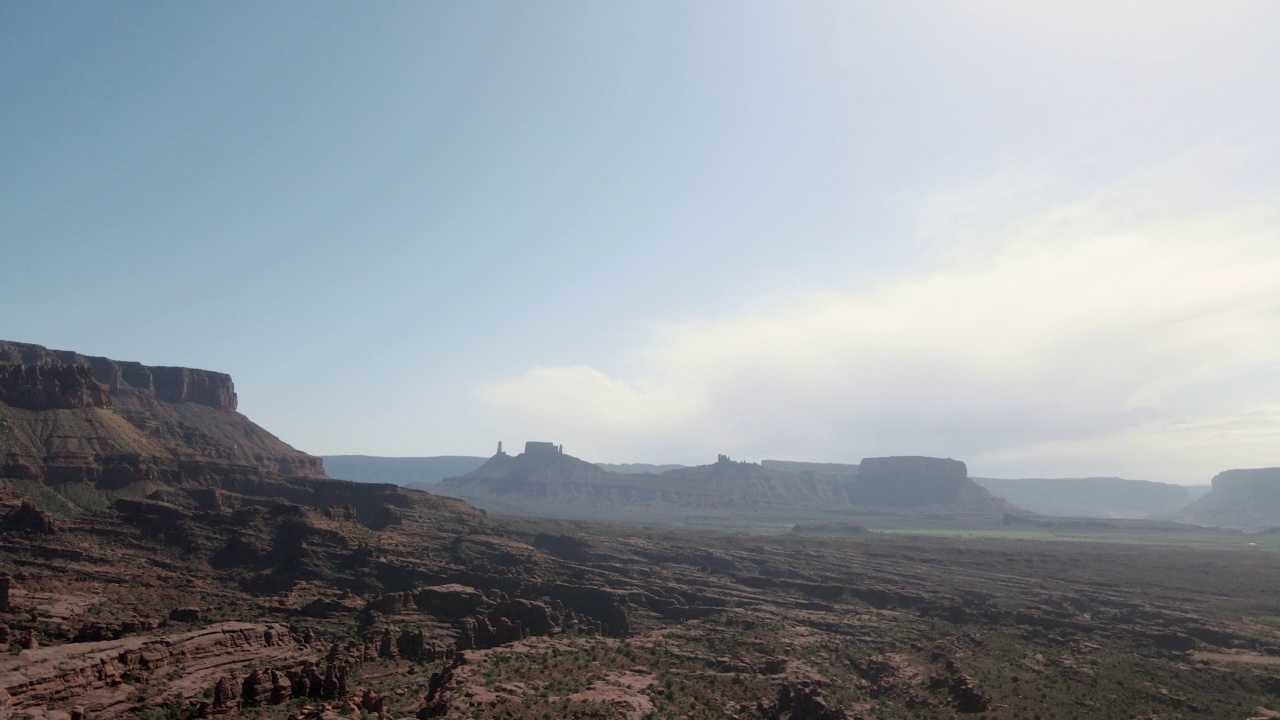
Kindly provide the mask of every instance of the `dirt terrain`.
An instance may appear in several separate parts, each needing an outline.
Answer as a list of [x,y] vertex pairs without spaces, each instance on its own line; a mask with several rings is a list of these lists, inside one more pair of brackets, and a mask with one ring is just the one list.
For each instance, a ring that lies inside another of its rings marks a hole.
[[[774,536],[491,516],[458,500],[387,485],[281,475],[264,465],[217,458],[203,442],[244,426],[235,411],[200,404],[232,398],[221,384],[151,388],[156,410],[121,413],[85,370],[5,369],[7,399],[41,409],[2,407],[23,433],[70,413],[91,413],[117,429],[147,427],[148,418],[208,408],[223,425],[182,444],[166,430],[154,462],[104,466],[90,452],[84,473],[48,471],[72,466],[33,454],[34,475],[0,477],[0,716],[62,719],[91,717],[426,718],[926,718],[964,716],[1003,718],[1270,717],[1280,706],[1280,535],[1205,532],[1144,535],[1146,525],[1098,543],[1097,528],[1048,524],[993,531],[1007,537],[876,533],[847,522],[817,524]],[[90,415],[78,414],[40,442],[81,443]],[[932,491],[964,487],[941,464]],[[891,472],[867,492],[897,492]],[[277,457],[308,457],[286,446]]]
[[361,711],[391,717],[937,717],[976,713],[991,717],[1247,717],[1259,707],[1280,708],[1280,614],[1273,591],[1280,579],[1280,557],[1274,547],[1162,545],[915,536],[816,537],[704,534],[546,521],[489,519],[459,503],[411,491],[397,491],[396,521],[374,530],[345,508],[319,508],[227,492],[222,511],[195,511],[155,501],[121,501],[108,510],[51,519],[54,533],[10,530],[0,562],[9,579],[1,636],[10,647],[0,663],[0,700],[14,716],[63,717],[82,707],[86,714],[188,717],[252,710],[261,717],[360,716]]

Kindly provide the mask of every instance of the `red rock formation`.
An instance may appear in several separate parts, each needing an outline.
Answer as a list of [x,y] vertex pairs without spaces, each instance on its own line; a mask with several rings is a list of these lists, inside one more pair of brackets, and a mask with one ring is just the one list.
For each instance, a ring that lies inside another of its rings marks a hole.
[[121,362],[102,357],[84,356],[74,352],[50,350],[38,345],[0,341],[0,363],[49,369],[84,367],[113,397],[120,396],[134,398],[149,396],[162,402],[173,403],[197,403],[221,410],[236,410],[237,399],[231,377],[223,373],[178,367],[148,366],[135,362]]
[[91,368],[80,366],[68,366],[56,367],[36,365],[0,364],[0,403],[27,410],[70,409],[91,407],[110,408],[110,402],[107,390],[94,379]]
[[132,687],[122,680],[126,673],[160,678],[178,668],[183,669],[183,683],[208,688],[232,668],[296,655],[296,648],[287,626],[279,624],[259,624],[228,622],[191,632],[163,637],[133,637],[101,642],[77,643],[27,650],[18,654],[0,657],[1,698],[0,713],[44,707],[50,703],[76,701],[94,715],[123,705]]
[[0,341],[0,475],[55,483],[90,481],[121,485],[136,481],[170,481],[197,465],[240,466],[288,476],[325,477],[321,461],[292,448],[236,411],[237,399],[230,375],[178,367],[155,367],[46,349],[41,346]]
[[41,535],[49,535],[57,533],[57,527],[51,515],[39,509],[29,501],[24,500],[19,507],[10,512],[0,523],[0,528],[11,531]]

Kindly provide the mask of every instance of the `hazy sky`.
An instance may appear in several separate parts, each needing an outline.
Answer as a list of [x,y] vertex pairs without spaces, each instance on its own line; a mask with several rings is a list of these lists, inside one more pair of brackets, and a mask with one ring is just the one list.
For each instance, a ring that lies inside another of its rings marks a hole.
[[890,453],[952,456],[984,476],[1108,475],[1203,483],[1222,468],[1280,466],[1280,2],[686,2],[461,3],[0,3],[0,337],[152,364],[187,365],[232,373],[246,414],[297,447],[316,454],[490,454],[498,441],[549,440],[594,461],[708,463],[721,451],[734,457],[848,461]]

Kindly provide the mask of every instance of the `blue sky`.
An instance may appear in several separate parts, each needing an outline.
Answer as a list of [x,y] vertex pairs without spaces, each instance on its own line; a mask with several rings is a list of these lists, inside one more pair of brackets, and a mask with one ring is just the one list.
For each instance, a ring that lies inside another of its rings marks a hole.
[[716,455],[843,461],[893,453],[955,456],[985,475],[1113,475],[1202,483],[1221,468],[1280,464],[1280,82],[1280,6],[1266,2],[1004,3],[0,3],[0,337],[86,353],[231,372],[245,413],[296,446],[317,454],[489,454],[498,440],[552,439],[573,454],[598,461],[707,462]]

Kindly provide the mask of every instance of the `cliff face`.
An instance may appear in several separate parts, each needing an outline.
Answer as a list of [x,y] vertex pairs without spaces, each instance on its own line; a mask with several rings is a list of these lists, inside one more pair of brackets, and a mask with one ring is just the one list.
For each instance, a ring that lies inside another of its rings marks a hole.
[[0,364],[0,403],[27,410],[95,408],[110,408],[110,401],[106,389],[96,381],[90,368],[77,366],[52,366],[9,364]]
[[1176,514],[1173,519],[1209,526],[1248,529],[1260,529],[1280,526],[1280,468],[1226,470],[1213,477],[1211,491]]
[[0,341],[0,364],[8,364],[49,368],[70,367],[88,367],[96,381],[104,387],[113,398],[122,398],[144,401],[148,398],[168,403],[196,403],[220,410],[234,411],[237,407],[237,399],[231,377],[223,373],[178,367],[148,366],[135,362],[123,362],[102,357],[86,356],[74,352],[51,350],[38,345]]
[[236,411],[237,399],[229,374],[175,367],[156,367],[47,349],[37,345],[0,341],[0,476],[49,482],[106,481],[121,485],[134,481],[179,482],[184,468],[205,464],[234,466],[291,476],[325,477],[321,460],[292,448]]
[[967,469],[964,463],[956,460],[914,456],[897,456],[865,459],[859,464],[856,500],[862,504],[896,506],[917,506],[944,505],[954,500],[972,481],[968,480]]

